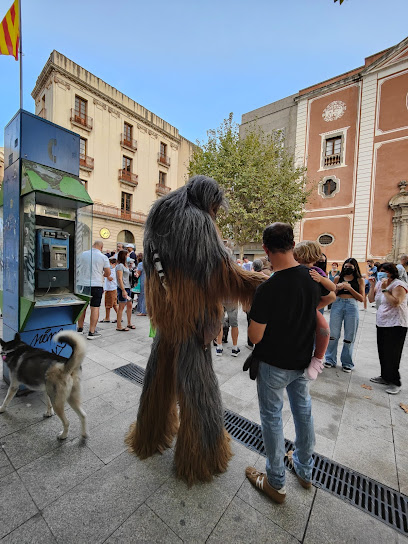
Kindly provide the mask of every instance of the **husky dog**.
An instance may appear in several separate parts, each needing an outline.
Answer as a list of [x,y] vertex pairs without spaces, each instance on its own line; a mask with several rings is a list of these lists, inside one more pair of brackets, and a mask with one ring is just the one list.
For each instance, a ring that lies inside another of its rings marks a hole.
[[20,336],[17,332],[13,341],[6,342],[0,339],[2,357],[10,372],[10,385],[5,399],[0,408],[0,413],[5,412],[8,405],[15,395],[21,383],[32,390],[45,392],[47,403],[47,410],[43,417],[50,417],[56,413],[63,423],[63,429],[58,435],[58,439],[62,440],[67,437],[69,424],[64,411],[66,401],[76,413],[80,419],[82,427],[82,437],[87,438],[86,423],[86,415],[80,405],[80,367],[85,355],[85,342],[82,336],[73,331],[61,331],[53,337],[55,342],[66,343],[72,347],[72,353],[69,359],[47,351],[29,346],[21,340]]

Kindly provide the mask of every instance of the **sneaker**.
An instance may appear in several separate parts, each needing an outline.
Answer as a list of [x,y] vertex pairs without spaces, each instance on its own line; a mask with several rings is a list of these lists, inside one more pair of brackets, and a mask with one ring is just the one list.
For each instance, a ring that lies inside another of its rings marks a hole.
[[78,333],[83,333],[83,328],[82,327],[78,327],[77,330]]
[[218,348],[217,346],[216,351],[216,356],[222,356],[223,354],[223,348]]
[[245,472],[246,476],[252,484],[259,489],[275,502],[281,504],[285,501],[286,495],[286,491],[285,486],[278,490],[272,487],[269,483],[267,479],[267,475],[258,471],[252,466],[247,467]]
[[325,368],[334,368],[334,366],[327,362],[325,362],[323,363]]
[[94,333],[90,332],[88,332],[87,338],[88,340],[92,340],[98,338],[100,338],[102,335],[99,333],[95,331]]
[[240,352],[240,349],[238,348],[234,349],[233,347],[231,355],[234,357],[237,357]]
[[293,458],[293,450],[291,450],[287,452],[286,456],[288,460],[289,469],[290,468],[291,468],[295,474],[299,482],[304,489],[309,489],[312,487],[312,483],[300,477],[296,472],[294,463]]
[[245,343],[245,347],[250,350],[253,351],[254,347],[255,346],[252,346],[247,343],[246,345]]
[[349,367],[342,367],[343,372],[347,373],[351,373],[352,371],[353,370]]
[[389,394],[393,394],[392,395],[398,394],[401,390],[401,386],[392,385],[385,391]]
[[389,382],[387,382],[380,376],[376,376],[378,377],[371,378],[370,381],[371,382],[378,384],[385,385],[389,385]]

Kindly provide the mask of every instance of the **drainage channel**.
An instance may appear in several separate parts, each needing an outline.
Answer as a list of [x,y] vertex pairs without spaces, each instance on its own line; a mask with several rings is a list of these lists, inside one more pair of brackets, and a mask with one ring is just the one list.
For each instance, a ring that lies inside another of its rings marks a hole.
[[[384,523],[404,535],[408,535],[408,497],[393,489],[319,454],[314,453],[314,467],[312,477],[312,482],[315,487],[325,490]],[[264,456],[265,452],[260,425],[253,422],[227,409],[224,412],[224,420],[226,429],[235,440],[252,450]],[[130,363],[114,370],[115,373],[142,386],[145,370],[137,365]],[[293,449],[293,443],[285,438],[285,447],[286,451]]]

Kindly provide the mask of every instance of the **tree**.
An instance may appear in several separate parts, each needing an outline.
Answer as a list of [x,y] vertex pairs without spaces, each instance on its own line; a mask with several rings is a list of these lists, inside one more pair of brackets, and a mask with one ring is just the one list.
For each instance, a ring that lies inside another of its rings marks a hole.
[[[344,1],[345,0],[339,0],[339,2],[340,6]],[[335,4],[338,0],[334,0],[334,2]]]
[[189,175],[203,174],[214,178],[224,190],[229,204],[228,213],[220,211],[217,221],[224,237],[231,239],[240,246],[242,255],[244,245],[252,241],[260,241],[264,227],[275,221],[281,221],[293,224],[300,219],[308,194],[305,190],[305,168],[295,168],[293,158],[283,147],[282,131],[277,131],[272,134],[264,134],[259,127],[255,127],[240,138],[238,124],[234,123],[232,113],[225,119],[218,129],[207,131],[207,141],[200,143],[193,154],[189,166]]

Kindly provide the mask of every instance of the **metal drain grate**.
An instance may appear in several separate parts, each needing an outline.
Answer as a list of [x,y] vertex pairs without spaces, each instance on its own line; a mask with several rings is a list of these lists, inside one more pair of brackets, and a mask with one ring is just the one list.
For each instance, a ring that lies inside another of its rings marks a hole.
[[[315,487],[325,490],[381,521],[404,535],[408,535],[408,497],[393,489],[333,461],[315,452],[314,457],[315,462],[312,477],[312,482]],[[224,420],[226,429],[234,439],[254,451],[265,456],[265,451],[262,436],[261,426],[229,410],[224,410]],[[145,369],[131,363],[115,370],[117,374],[133,382],[143,384]],[[293,443],[285,439],[285,448],[286,452],[293,449]]]
[[114,372],[122,377],[127,379],[138,384],[143,385],[145,370],[141,367],[132,363],[128,363],[130,364],[125,365],[114,370]]

